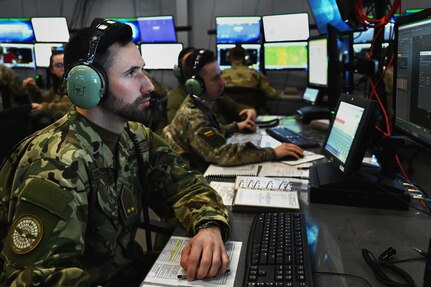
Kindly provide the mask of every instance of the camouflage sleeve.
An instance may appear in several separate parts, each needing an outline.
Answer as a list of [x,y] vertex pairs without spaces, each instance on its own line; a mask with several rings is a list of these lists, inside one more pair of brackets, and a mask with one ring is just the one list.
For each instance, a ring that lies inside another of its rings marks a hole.
[[[6,286],[88,286],[90,274],[79,267],[78,259],[84,252],[84,236],[86,229],[86,219],[88,213],[86,191],[73,166],[66,167],[57,161],[40,159],[31,163],[25,170],[25,175],[27,179],[14,189],[12,202],[16,202],[16,207],[8,233],[2,249],[2,257],[6,260],[0,283]],[[62,172],[58,172],[59,168]]]
[[259,84],[259,88],[264,92],[266,98],[269,99],[275,99],[279,98],[279,95],[276,89],[272,87],[268,80],[267,79],[263,74],[259,74],[260,76]]
[[194,153],[198,154],[204,161],[223,166],[229,166],[275,160],[275,151],[271,148],[259,148],[251,143],[241,144],[227,144],[225,136],[212,126],[201,113],[201,117],[197,114],[189,126],[186,132],[188,139],[187,139]]
[[186,98],[187,94],[185,90],[183,90],[181,86],[179,86],[173,90],[168,96],[167,109],[167,117],[168,123],[171,123],[185,98]]
[[174,216],[169,212],[173,210],[177,218],[189,232],[194,233],[196,224],[203,220],[216,220],[224,224],[227,228],[227,232],[224,239],[226,240],[229,236],[228,213],[219,194],[210,186],[199,172],[190,170],[184,160],[174,152],[164,140],[154,133],[149,133],[150,153],[150,163],[151,167],[148,172],[148,181],[150,193],[150,205],[157,214],[162,217]]

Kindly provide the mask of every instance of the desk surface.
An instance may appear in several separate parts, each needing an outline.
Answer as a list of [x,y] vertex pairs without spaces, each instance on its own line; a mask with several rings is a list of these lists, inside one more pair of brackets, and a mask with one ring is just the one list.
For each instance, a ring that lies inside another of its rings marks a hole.
[[[312,257],[313,275],[315,286],[347,286],[351,287],[368,286],[365,282],[359,279],[337,275],[320,274],[314,272],[330,272],[350,274],[364,278],[373,286],[385,286],[378,282],[371,269],[362,258],[361,250],[365,248],[371,251],[377,257],[389,247],[395,248],[397,252],[393,260],[400,260],[412,258],[421,258],[417,252],[413,251],[412,247],[427,250],[431,232],[431,222],[430,217],[412,208],[407,211],[376,209],[323,204],[309,203],[307,189],[299,192],[300,197],[301,211],[305,213],[307,227],[316,232],[316,239],[309,238]],[[235,279],[235,286],[241,286],[245,267],[246,247],[249,231],[254,214],[233,212],[229,208],[231,229],[231,240],[243,242],[238,269]],[[418,287],[423,286],[423,277],[425,266],[425,259],[396,264],[411,275]],[[287,118],[284,123],[294,127],[322,142],[325,136],[322,132],[313,130],[308,126],[303,126],[293,118]],[[426,165],[420,166],[416,165],[416,171],[420,171],[419,176]],[[420,208],[419,203],[413,200],[412,205]],[[185,230],[178,230],[178,235],[185,235]]]

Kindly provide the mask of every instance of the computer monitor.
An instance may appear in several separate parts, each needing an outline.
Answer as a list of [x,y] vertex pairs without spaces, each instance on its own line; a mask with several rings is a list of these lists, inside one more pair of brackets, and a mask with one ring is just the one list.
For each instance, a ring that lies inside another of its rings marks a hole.
[[171,14],[166,16],[137,17],[137,19],[140,31],[141,43],[168,43],[177,42],[177,36],[175,26],[174,18]]
[[[297,13],[295,14],[269,15],[262,17],[264,36],[266,42],[273,42],[292,41],[307,40],[309,36],[309,26],[308,13]],[[295,29],[291,29],[292,26]]]
[[322,152],[342,173],[349,174],[359,169],[363,159],[374,123],[375,119],[374,115],[376,104],[375,102],[364,98],[345,96],[341,96],[336,109],[335,117],[330,127],[328,135],[322,147]]
[[0,18],[0,43],[34,43],[34,36],[33,29],[31,23],[30,18]]
[[183,43],[146,43],[140,45],[141,53],[145,61],[145,69],[152,70],[171,70],[178,61],[178,55],[183,48]]
[[430,95],[431,83],[431,8],[420,12],[399,18],[395,24],[395,55],[397,55],[394,65],[394,84],[393,91],[395,111],[395,116],[394,125],[396,130],[401,133],[406,135],[413,140],[426,146],[431,149],[431,99]]
[[352,32],[343,32],[339,30],[331,24],[328,24],[327,32],[328,30],[328,87],[327,91],[328,99],[328,108],[333,109],[336,105],[341,92],[348,93],[353,92],[353,70],[348,66],[353,60],[353,45]]
[[35,36],[37,42],[64,42],[64,43],[68,42],[70,37],[69,32],[68,25],[65,17],[32,17],[31,20]]
[[308,43],[305,41],[303,42],[288,42],[268,43],[264,43],[264,66],[265,70],[276,70],[299,69],[307,69],[307,54],[308,52],[307,47]]
[[14,43],[1,43],[0,45],[3,49],[3,60],[2,65],[3,63],[6,67],[15,68],[30,68],[35,69],[34,44]]
[[49,67],[50,63],[50,58],[52,54],[53,51],[64,51],[64,44],[62,43],[35,43],[34,45],[35,61],[36,66],[41,68],[45,68]]
[[216,17],[216,43],[260,43],[261,37],[261,16],[232,16],[230,17]]
[[126,24],[130,26],[132,30],[132,41],[135,43],[139,43],[141,40],[139,27],[137,18],[132,17],[128,18],[130,17],[126,18],[109,18],[109,19],[122,23]]
[[308,0],[309,6],[320,34],[327,34],[327,24],[330,23],[334,26],[341,31],[348,31],[353,29],[342,20],[336,1],[337,0]]
[[308,41],[308,85],[314,87],[319,87],[323,88],[328,86],[328,70],[327,47],[327,37],[310,37]]
[[[374,35],[374,28],[369,28],[362,31],[357,31],[353,33],[353,42],[354,44],[365,43],[372,43]],[[388,42],[393,40],[394,38],[394,23],[389,22],[389,23],[385,25],[384,30],[384,42]]]
[[306,87],[306,88],[303,94],[302,99],[307,103],[312,105],[316,104],[319,100],[320,90],[315,88],[310,87]]
[[[260,72],[261,52],[261,44],[243,44],[241,45],[246,51],[246,61],[248,66]],[[228,55],[229,50],[235,47],[235,44],[217,44],[216,49],[217,47],[217,59],[221,70],[232,67],[228,59]]]

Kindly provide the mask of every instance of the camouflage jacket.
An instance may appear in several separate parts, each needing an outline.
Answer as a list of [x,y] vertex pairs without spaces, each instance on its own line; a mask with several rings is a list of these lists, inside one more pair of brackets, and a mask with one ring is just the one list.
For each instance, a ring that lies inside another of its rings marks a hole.
[[[68,114],[53,124],[37,132],[22,142],[4,163],[0,172],[0,244],[2,248],[1,257],[5,262],[0,278],[0,286],[67,286],[89,286],[106,282],[132,260],[131,250],[140,219],[143,204],[147,203],[161,217],[175,216],[192,234],[197,223],[202,220],[217,220],[228,226],[228,215],[221,199],[199,173],[189,170],[184,161],[159,137],[140,124],[129,122],[124,132],[119,137],[115,155],[82,116],[72,107]],[[137,149],[143,158],[143,168],[138,168]],[[144,177],[147,186],[142,187],[139,176]]]
[[[250,108],[250,106],[244,105],[236,102],[228,95],[224,95],[224,97],[218,100],[212,109],[213,114],[215,114],[218,121],[222,124],[227,124],[232,122],[237,119],[237,116],[241,110]],[[171,92],[168,97],[167,107],[167,111],[168,123],[171,123],[175,116],[182,103],[185,99],[187,97],[187,93],[184,85],[180,84],[173,90]]]
[[249,142],[245,144],[227,144],[225,139],[237,130],[236,123],[232,123],[227,125],[219,125],[210,110],[194,99],[188,96],[181,106],[171,124],[165,127],[164,131],[164,135],[168,143],[172,146],[175,151],[189,161],[191,166],[203,172],[208,166],[211,163],[223,166],[228,166],[245,164],[273,160],[276,158],[273,148],[259,148]]

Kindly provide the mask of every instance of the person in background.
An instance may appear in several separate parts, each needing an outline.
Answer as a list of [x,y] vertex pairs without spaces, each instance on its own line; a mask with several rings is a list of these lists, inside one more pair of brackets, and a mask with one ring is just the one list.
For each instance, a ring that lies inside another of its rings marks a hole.
[[256,128],[254,122],[250,119],[225,125],[220,124],[212,112],[212,108],[223,93],[225,83],[220,73],[220,69],[212,51],[206,50],[196,50],[185,60],[184,73],[188,79],[185,84],[189,94],[182,104],[172,122],[164,130],[164,135],[167,141],[177,153],[181,155],[190,163],[191,167],[204,172],[210,163],[225,166],[229,166],[276,160],[288,156],[298,158],[303,155],[303,150],[296,145],[284,143],[275,148],[259,148],[249,142],[242,144],[227,144],[226,140],[232,133],[246,129]]
[[32,98],[33,98],[31,115],[35,118],[35,130],[39,129],[55,121],[65,115],[70,108],[72,104],[66,94],[62,85],[62,81],[64,73],[64,52],[60,50],[58,51],[53,50],[50,59],[50,64],[48,68],[50,80],[52,81],[52,86],[42,96],[41,92],[37,86],[34,78],[30,77],[23,80],[23,85],[24,89],[32,89],[33,93]]
[[[178,63],[174,69],[174,73],[177,78],[179,83],[175,89],[171,91],[168,97],[167,108],[167,113],[168,123],[171,123],[183,101],[187,96],[187,92],[184,85],[187,78],[184,77],[183,69],[184,63],[188,56],[190,56],[195,49],[192,47],[186,47],[178,54]],[[256,111],[248,106],[238,103],[233,100],[228,95],[225,95],[217,100],[213,108],[213,113],[221,124],[227,124],[237,120],[245,116],[248,119],[255,120],[256,116]]]
[[141,220],[142,211],[149,207],[160,217],[174,216],[193,236],[181,252],[181,264],[188,280],[200,279],[225,274],[229,263],[223,241],[229,238],[228,213],[220,196],[209,185],[200,173],[191,170],[180,156],[175,153],[167,143],[139,122],[143,119],[150,103],[150,95],[154,88],[144,71],[145,62],[132,40],[132,31],[129,25],[110,20],[94,19],[90,27],[78,31],[70,40],[65,49],[64,62],[68,68],[66,78],[67,94],[74,104],[66,115],[51,125],[29,136],[16,147],[0,170],[0,260],[5,261],[0,276],[0,286],[138,286],[153,263],[134,239]]
[[[231,64],[231,68],[224,69],[222,72],[222,76],[226,83],[226,88],[233,87],[241,87],[259,89],[263,94],[265,100],[273,100],[279,98],[279,94],[275,88],[273,88],[265,76],[261,73],[252,68],[248,67],[246,58],[247,54],[246,50],[239,45],[238,45],[228,51],[228,60]],[[244,98],[240,98],[239,101],[246,104],[251,106],[255,105],[251,102],[251,99]],[[262,101],[263,103],[266,101]]]

